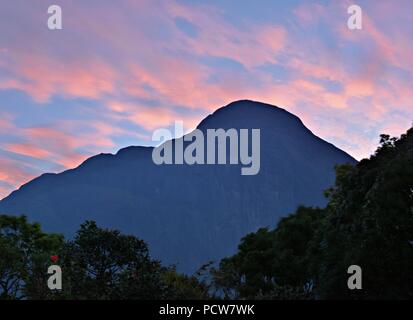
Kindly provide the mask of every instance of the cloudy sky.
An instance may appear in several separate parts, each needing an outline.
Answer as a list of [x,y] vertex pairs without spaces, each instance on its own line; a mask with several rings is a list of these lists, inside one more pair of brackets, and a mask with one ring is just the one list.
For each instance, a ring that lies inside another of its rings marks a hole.
[[[168,126],[176,120],[183,120],[187,129],[192,128],[204,117],[217,108],[239,99],[251,99],[278,105],[299,116],[313,132],[359,159],[366,157],[376,148],[380,132],[399,135],[409,128],[413,119],[413,18],[410,0],[305,1],[175,0],[126,0],[122,1],[100,0],[35,0],[0,0],[0,198],[29,180],[45,172],[58,172],[78,165],[89,156],[103,152],[114,152],[127,145],[150,145],[153,129]],[[363,10],[363,30],[347,29],[348,6],[357,3]],[[63,12],[63,30],[47,29],[48,6],[59,4]]]

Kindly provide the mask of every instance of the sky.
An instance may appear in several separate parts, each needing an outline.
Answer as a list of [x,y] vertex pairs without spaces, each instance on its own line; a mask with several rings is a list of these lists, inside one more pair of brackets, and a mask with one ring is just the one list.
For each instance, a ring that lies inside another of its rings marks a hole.
[[[25,183],[45,172],[60,172],[77,166],[88,157],[100,153],[111,153],[130,145],[154,145],[151,139],[154,129],[172,126],[175,120],[182,120],[187,129],[194,128],[206,115],[235,100],[250,99],[277,105],[297,115],[313,133],[344,150],[357,159],[368,157],[376,149],[381,132],[399,136],[413,124],[413,18],[410,0],[299,1],[183,0],[118,0],[35,0],[0,0],[0,199]],[[349,30],[347,8],[354,3],[362,8],[362,30]],[[59,5],[62,9],[62,30],[49,30],[47,25],[49,5]]]

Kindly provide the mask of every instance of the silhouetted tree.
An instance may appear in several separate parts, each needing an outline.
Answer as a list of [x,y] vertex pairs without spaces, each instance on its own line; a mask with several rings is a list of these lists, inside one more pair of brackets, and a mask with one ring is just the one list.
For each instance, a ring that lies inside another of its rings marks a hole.
[[[0,220],[0,299],[100,299],[195,299],[208,298],[208,287],[196,277],[178,274],[174,267],[163,267],[159,261],[150,258],[146,243],[134,236],[124,235],[116,230],[99,228],[94,221],[88,221],[81,225],[73,240],[64,242],[62,235],[48,234],[41,231],[39,224],[28,224],[26,217],[16,217],[1,215]],[[53,255],[58,255],[59,259],[56,263],[61,266],[63,275],[62,291],[50,290],[47,286],[48,268],[52,263],[49,258]]]
[[[321,298],[335,298],[400,299],[413,298],[413,138],[412,128],[398,139],[381,134],[380,146],[370,159],[365,159],[353,168],[340,168],[335,187],[329,191],[329,203],[322,228],[322,238],[318,245],[321,250],[319,272],[318,291]],[[348,290],[346,269],[353,264],[359,265],[363,271],[363,290]]]
[[[330,201],[325,209],[317,209],[300,207],[293,215],[281,220],[275,230],[262,229],[243,238],[236,255],[222,260],[218,269],[212,272],[215,285],[222,290],[225,297],[240,298],[275,299],[303,299],[307,298],[330,299],[413,299],[413,128],[399,138],[391,138],[387,135],[381,135],[380,145],[374,155],[359,162],[356,166],[344,165],[336,167],[336,184],[325,192]],[[350,265],[359,265],[362,269],[362,290],[349,290],[347,283],[348,277],[347,270]]]
[[218,270],[213,271],[215,285],[221,289],[227,298],[247,298],[251,299],[260,298],[285,299],[293,297],[303,299],[310,297],[314,281],[308,267],[312,257],[309,253],[311,244],[322,214],[322,209],[300,207],[296,213],[281,220],[275,230],[261,229],[243,238],[236,255],[222,260]]
[[25,216],[16,217],[12,216],[0,215],[0,299],[41,299],[50,297],[51,293],[47,286],[47,268],[50,263],[50,256],[56,253],[61,247],[63,243],[63,236],[54,234],[47,234],[41,231],[39,224],[35,223],[32,224],[28,222]]
[[82,224],[73,241],[68,241],[64,248],[63,260],[65,291],[70,298],[81,299],[117,299],[126,298],[143,299],[158,298],[163,291],[160,279],[161,266],[159,262],[150,259],[147,245],[141,240],[133,236],[123,235],[117,230],[104,229],[98,228],[95,222],[88,221]]

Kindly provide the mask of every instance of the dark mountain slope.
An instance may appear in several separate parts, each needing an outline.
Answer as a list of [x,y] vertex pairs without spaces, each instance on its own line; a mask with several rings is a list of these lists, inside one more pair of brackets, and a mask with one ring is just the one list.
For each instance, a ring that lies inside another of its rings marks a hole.
[[234,253],[241,237],[263,226],[273,227],[280,217],[294,211],[299,204],[322,206],[326,203],[322,192],[334,183],[334,165],[347,162],[354,163],[354,159],[344,152],[312,134],[297,117],[278,107],[250,101],[237,101],[216,111],[201,122],[198,128],[204,131],[210,128],[261,128],[261,170],[257,176],[241,176],[241,165],[166,165],[156,166],[152,161],[152,147],[129,147],[121,150],[115,155],[103,154],[90,158],[77,168],[58,174],[46,174],[28,183],[0,202],[0,212],[10,214],[25,214],[32,220],[40,222],[45,230],[59,232],[71,236],[83,221],[89,219],[95,220],[102,226],[117,228],[127,233],[135,234],[148,242],[152,254],[166,263],[177,263],[179,271],[190,272],[209,260],[215,260]]

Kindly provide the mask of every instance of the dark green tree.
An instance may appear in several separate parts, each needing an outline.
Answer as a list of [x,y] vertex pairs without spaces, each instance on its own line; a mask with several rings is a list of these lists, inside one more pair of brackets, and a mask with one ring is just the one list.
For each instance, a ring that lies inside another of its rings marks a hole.
[[314,281],[308,267],[311,259],[310,248],[322,215],[322,209],[300,207],[296,213],[281,220],[275,230],[261,229],[243,238],[236,255],[222,260],[218,270],[213,270],[214,284],[221,289],[225,297],[229,298],[266,299],[288,299],[293,297],[299,299],[308,299],[311,295]]
[[[208,298],[208,287],[195,276],[188,276],[177,273],[174,267],[163,267],[159,261],[150,258],[148,249],[145,242],[133,236],[123,235],[119,231],[100,228],[92,221],[88,221],[82,224],[74,239],[64,242],[62,235],[48,234],[41,231],[39,224],[29,224],[25,216],[19,217],[1,215],[0,220],[0,299],[100,299],[195,299]],[[48,267],[55,263],[50,260],[51,255],[56,255],[60,258],[56,263],[61,266],[63,276],[62,291],[51,290],[47,287]]]
[[206,280],[199,275],[194,275],[190,276],[178,273],[174,267],[170,267],[163,273],[162,278],[165,283],[167,287],[165,298],[167,299],[184,300],[188,300],[211,299],[210,286]]
[[47,268],[50,264],[50,256],[56,254],[60,249],[63,243],[63,237],[60,235],[43,233],[38,223],[30,224],[24,216],[17,217],[13,216],[0,215],[0,299],[42,299],[51,297],[51,293],[47,286]]
[[159,262],[150,258],[148,249],[145,242],[133,236],[125,235],[116,230],[98,228],[94,221],[88,221],[82,224],[73,241],[68,241],[65,246],[62,263],[64,271],[65,293],[69,298],[78,299],[146,299],[160,298],[165,289],[161,279],[162,267]]
[[[380,145],[374,155],[359,162],[356,166],[344,165],[336,167],[336,184],[325,192],[329,200],[326,209],[317,209],[300,207],[294,214],[281,220],[275,230],[262,229],[243,238],[236,255],[222,260],[218,269],[213,271],[214,285],[223,291],[224,297],[235,298],[279,299],[413,299],[413,128],[406,133],[399,138],[391,138],[387,135],[381,135]],[[350,265],[359,265],[362,269],[362,290],[349,290],[347,283],[349,276],[347,272]]]
[[[338,167],[336,186],[328,191],[330,200],[327,208],[322,230],[323,238],[318,244],[322,254],[319,258],[319,272],[318,291],[321,298],[356,299],[413,299],[413,149],[413,129],[399,139],[391,138],[387,135],[381,135],[380,145],[375,154],[368,159],[363,160],[353,168]],[[363,290],[348,290],[346,269],[353,264],[361,266],[363,273]]]

